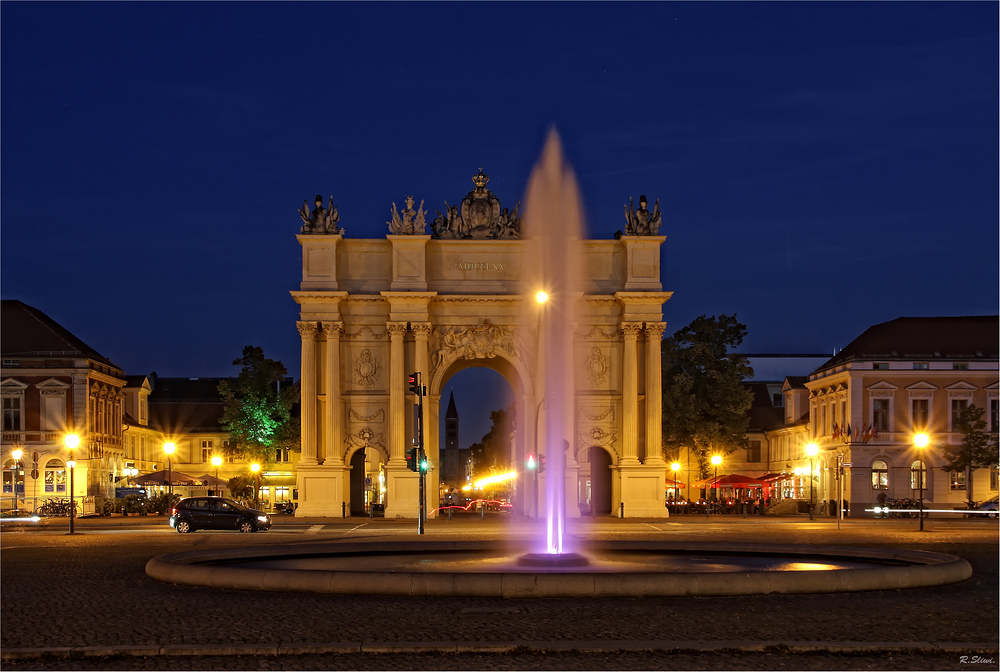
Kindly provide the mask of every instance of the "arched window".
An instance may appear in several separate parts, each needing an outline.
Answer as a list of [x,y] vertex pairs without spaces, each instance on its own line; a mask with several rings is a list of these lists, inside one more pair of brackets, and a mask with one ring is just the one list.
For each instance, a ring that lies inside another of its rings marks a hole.
[[911,490],[925,490],[927,487],[927,465],[923,461],[917,460],[912,463],[910,468],[911,484]]
[[52,459],[45,465],[44,480],[44,491],[47,493],[66,493],[66,476],[65,465],[60,459]]
[[888,490],[888,466],[884,460],[877,460],[872,464],[871,471],[871,476],[872,488],[878,490]]
[[23,461],[20,465],[14,460],[9,460],[3,464],[3,493],[13,493],[15,482],[17,483],[18,494],[23,494],[24,490],[24,480]]

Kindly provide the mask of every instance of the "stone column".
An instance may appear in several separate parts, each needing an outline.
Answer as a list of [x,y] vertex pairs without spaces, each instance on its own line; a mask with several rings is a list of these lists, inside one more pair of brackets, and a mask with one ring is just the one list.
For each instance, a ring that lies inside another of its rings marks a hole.
[[317,331],[317,322],[298,321],[297,326],[301,339],[301,455],[299,463],[307,466],[317,464],[315,428],[316,390],[315,339]]
[[398,464],[405,461],[405,436],[406,416],[404,406],[405,399],[404,382],[404,346],[403,341],[407,326],[407,322],[387,322],[387,330],[390,335],[389,397],[389,415],[388,420],[389,442],[389,456],[390,464],[394,462]]
[[646,385],[645,397],[646,409],[646,452],[644,464],[660,464],[664,462],[662,454],[662,386],[661,357],[661,337],[666,325],[662,322],[646,322],[646,373],[645,377]]
[[324,378],[324,393],[326,400],[324,425],[326,429],[325,440],[325,457],[324,464],[339,465],[343,463],[342,457],[343,447],[343,419],[341,415],[340,392],[340,338],[343,332],[343,322],[338,321],[321,323],[326,337],[326,370]]
[[623,335],[622,394],[623,408],[622,465],[632,465],[639,464],[637,455],[638,409],[637,368],[637,337],[642,325],[642,322],[622,322],[620,328]]

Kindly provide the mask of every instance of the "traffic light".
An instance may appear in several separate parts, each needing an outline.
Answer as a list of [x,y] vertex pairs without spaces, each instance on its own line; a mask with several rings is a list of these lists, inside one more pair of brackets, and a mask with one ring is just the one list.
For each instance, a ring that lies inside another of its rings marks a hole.
[[407,468],[412,471],[417,471],[417,448],[407,448],[405,452],[406,462]]
[[420,451],[419,466],[419,471],[424,474],[428,471],[428,462],[425,454],[424,454],[422,450]]
[[420,382],[420,373],[414,373],[408,375],[408,389],[410,393],[420,396],[422,394]]
[[527,456],[527,461],[526,465],[528,469],[535,469],[536,463],[535,457],[532,453]]
[[546,458],[543,454],[539,454],[538,459],[538,473],[544,473],[546,466]]

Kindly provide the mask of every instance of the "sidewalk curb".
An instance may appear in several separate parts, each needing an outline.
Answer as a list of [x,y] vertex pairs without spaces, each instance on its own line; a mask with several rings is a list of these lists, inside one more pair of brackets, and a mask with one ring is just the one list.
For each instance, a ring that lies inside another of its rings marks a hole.
[[998,653],[998,642],[875,642],[821,641],[787,642],[779,640],[767,641],[725,641],[613,640],[591,641],[554,640],[542,641],[463,642],[459,641],[419,642],[394,642],[376,641],[319,643],[297,642],[270,644],[194,644],[5,648],[0,653],[0,660],[7,661],[46,658],[134,657],[167,656],[267,656],[333,654],[492,654],[518,652],[542,653],[567,652],[601,653],[655,651],[683,654],[715,653],[719,652],[800,654],[805,653],[908,653],[912,654],[963,653]]

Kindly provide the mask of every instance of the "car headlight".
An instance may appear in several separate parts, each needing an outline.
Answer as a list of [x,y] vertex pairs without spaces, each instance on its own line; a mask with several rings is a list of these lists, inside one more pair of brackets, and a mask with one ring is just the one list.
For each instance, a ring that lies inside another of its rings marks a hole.
[[257,519],[262,522],[266,522],[268,521],[268,517],[265,515],[261,515],[263,516],[258,516]]

